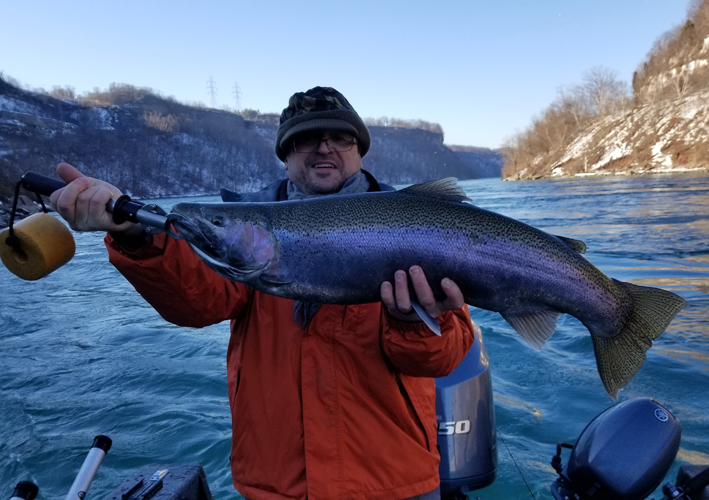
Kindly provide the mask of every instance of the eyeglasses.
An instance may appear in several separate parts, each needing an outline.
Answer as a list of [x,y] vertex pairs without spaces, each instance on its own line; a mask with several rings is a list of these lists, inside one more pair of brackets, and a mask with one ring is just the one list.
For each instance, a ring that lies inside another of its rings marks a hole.
[[318,150],[322,142],[325,142],[326,146],[330,152],[343,152],[350,151],[357,143],[355,138],[347,136],[345,137],[338,135],[325,139],[314,136],[293,139],[293,148],[296,153],[311,153]]

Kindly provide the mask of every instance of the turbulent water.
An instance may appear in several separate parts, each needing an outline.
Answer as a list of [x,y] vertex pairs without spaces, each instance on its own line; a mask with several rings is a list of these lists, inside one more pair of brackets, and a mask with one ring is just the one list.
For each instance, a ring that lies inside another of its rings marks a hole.
[[[8,498],[19,480],[31,480],[40,486],[40,500],[65,496],[95,435],[107,434],[114,442],[87,496],[99,500],[145,464],[202,463],[215,498],[239,498],[231,485],[228,457],[231,431],[226,382],[227,322],[202,329],[180,328],[167,323],[147,305],[107,261],[101,234],[75,234],[78,252],[71,262],[39,282],[24,282],[0,267],[0,483]],[[689,303],[649,352],[646,364],[618,398],[652,397],[665,405],[682,423],[682,441],[678,458],[666,479],[673,480],[681,463],[709,463],[709,175],[666,175],[521,182],[482,180],[460,182],[477,205],[504,214],[550,232],[583,240],[588,246],[587,258],[611,277],[638,284],[662,287],[682,295]],[[612,404],[598,379],[589,333],[576,319],[563,315],[555,334],[540,352],[527,347],[498,314],[474,309],[473,318],[481,325],[491,364],[498,432],[499,464],[495,484],[470,494],[471,498],[508,500],[551,497],[548,487],[556,475],[549,464],[557,442],[573,442],[590,420]],[[179,200],[159,200],[166,209]]]

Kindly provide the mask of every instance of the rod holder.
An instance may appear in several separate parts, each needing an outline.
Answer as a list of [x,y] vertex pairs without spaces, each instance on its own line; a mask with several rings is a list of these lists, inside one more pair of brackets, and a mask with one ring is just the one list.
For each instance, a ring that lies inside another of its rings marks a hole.
[[95,437],[94,441],[90,450],[66,497],[66,500],[83,500],[89,488],[98,469],[111,446],[112,442],[110,438],[104,435],[100,435]]

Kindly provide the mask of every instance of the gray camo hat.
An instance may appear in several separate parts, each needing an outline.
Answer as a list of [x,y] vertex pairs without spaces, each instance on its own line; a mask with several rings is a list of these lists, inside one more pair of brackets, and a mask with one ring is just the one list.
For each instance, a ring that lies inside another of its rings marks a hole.
[[277,157],[284,162],[290,150],[290,142],[294,135],[304,132],[316,130],[335,130],[348,132],[357,138],[359,153],[363,158],[368,151],[371,143],[369,131],[361,118],[343,95],[333,88],[329,87],[315,87],[307,91],[296,93],[290,98],[288,106],[284,109],[280,116],[280,124],[276,135],[275,149]]

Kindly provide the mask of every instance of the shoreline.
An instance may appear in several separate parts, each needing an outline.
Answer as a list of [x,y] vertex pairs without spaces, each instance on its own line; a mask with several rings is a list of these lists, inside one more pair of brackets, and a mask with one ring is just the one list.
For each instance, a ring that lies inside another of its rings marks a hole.
[[620,171],[581,172],[571,175],[560,175],[554,176],[548,175],[544,175],[533,177],[520,178],[506,177],[501,178],[505,181],[544,180],[557,179],[566,179],[592,177],[625,176],[634,176],[657,175],[697,173],[709,173],[709,166],[703,167],[689,167],[667,168],[654,169],[644,170],[644,169]]

